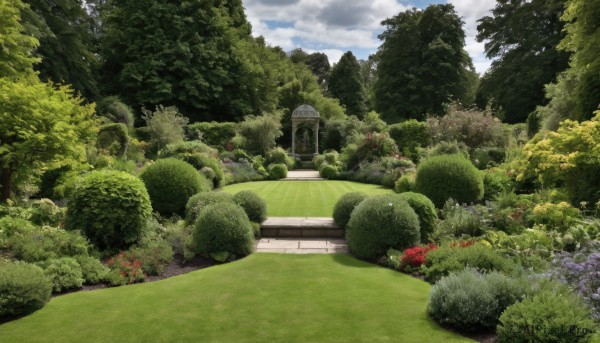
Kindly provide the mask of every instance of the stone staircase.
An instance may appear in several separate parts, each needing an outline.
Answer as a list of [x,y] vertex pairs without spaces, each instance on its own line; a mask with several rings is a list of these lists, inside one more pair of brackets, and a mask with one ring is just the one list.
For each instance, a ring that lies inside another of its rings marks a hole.
[[333,218],[309,217],[271,217],[261,224],[261,233],[262,237],[286,237],[309,238],[344,238],[345,234],[344,230],[333,222]]

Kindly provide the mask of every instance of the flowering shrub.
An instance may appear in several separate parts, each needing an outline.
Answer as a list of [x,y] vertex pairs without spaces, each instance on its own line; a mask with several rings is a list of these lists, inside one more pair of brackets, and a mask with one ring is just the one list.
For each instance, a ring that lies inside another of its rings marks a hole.
[[416,268],[417,269],[426,264],[426,257],[429,252],[438,248],[438,246],[432,243],[427,244],[406,249],[403,253],[401,259],[402,263],[401,265],[403,270],[409,272]]
[[127,252],[121,252],[114,257],[108,260],[107,264],[111,270],[108,277],[110,285],[117,286],[128,284],[131,284],[144,281],[145,277],[142,268],[143,262],[136,258],[134,254]]
[[398,148],[393,140],[387,132],[380,133],[374,132],[376,133],[369,133],[358,140],[357,145],[351,144],[343,149],[341,158],[346,164],[348,169],[352,169],[357,166],[362,162],[371,162],[379,158],[389,156],[395,156],[398,152]]
[[552,274],[562,281],[571,285],[575,290],[584,300],[588,304],[592,307],[594,317],[600,319],[600,242],[593,242],[579,252],[573,253],[562,253],[557,255],[553,261],[554,270]]

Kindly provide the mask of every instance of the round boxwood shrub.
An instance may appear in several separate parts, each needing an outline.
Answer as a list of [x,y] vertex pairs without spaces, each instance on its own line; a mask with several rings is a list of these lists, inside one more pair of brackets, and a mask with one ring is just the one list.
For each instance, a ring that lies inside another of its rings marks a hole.
[[419,217],[421,242],[427,242],[431,233],[433,233],[436,224],[437,216],[436,208],[431,200],[422,194],[411,192],[405,192],[397,195],[407,201],[411,207]]
[[320,170],[321,165],[325,162],[325,156],[323,155],[318,155],[313,158],[313,163],[314,167],[316,170]]
[[41,268],[34,265],[22,262],[0,262],[0,317],[16,316],[29,313],[42,307],[50,298],[52,290],[52,284]]
[[81,287],[84,281],[81,267],[75,259],[70,257],[65,257],[61,258],[51,259],[41,262],[37,264],[44,269],[44,273],[52,282],[52,288],[54,292],[59,292],[70,289]]
[[101,249],[110,248],[124,249],[134,242],[139,239],[143,228],[151,214],[151,207],[149,197],[143,182],[139,179],[125,172],[104,170],[90,173],[83,177],[78,186],[71,192],[69,200],[65,226],[70,229],[81,229],[90,241]]
[[334,179],[337,177],[338,173],[338,169],[334,166],[327,163],[323,163],[321,166],[320,171],[320,176],[324,178],[330,179]]
[[233,196],[233,202],[242,207],[248,216],[251,221],[257,223],[261,223],[266,220],[267,214],[267,206],[266,201],[259,196],[254,191],[248,190],[244,190],[237,193]]
[[240,256],[244,256],[252,252],[253,248],[254,238],[253,229],[251,223],[243,209],[239,206],[233,203],[222,203],[208,206],[201,211],[195,224],[192,232],[193,242],[196,252],[202,255],[209,256],[222,261],[232,257]]
[[477,331],[495,327],[502,312],[509,306],[524,298],[528,291],[527,284],[520,280],[511,278],[499,273],[482,274],[474,269],[469,269],[443,278],[432,287],[428,307],[428,313],[438,323],[466,331]]
[[352,253],[361,258],[373,258],[384,255],[390,248],[401,250],[419,244],[420,237],[418,216],[406,201],[394,195],[380,195],[366,199],[358,205],[352,213],[347,226],[347,235],[348,245]]
[[164,159],[160,159],[155,163],[144,170],[140,177],[144,182],[149,193],[153,209],[163,215],[180,214],[184,213],[185,206],[189,198],[193,195],[202,192],[207,192],[211,190],[205,177],[198,172],[192,165],[183,161],[173,158],[168,158]]
[[500,323],[497,327],[498,343],[542,343],[549,342],[566,343],[589,342],[592,335],[598,328],[591,318],[590,310],[578,296],[567,294],[559,294],[549,291],[543,291],[509,307],[500,317]]
[[187,202],[185,211],[186,215],[186,220],[188,224],[193,224],[196,220],[200,211],[209,205],[220,203],[233,202],[233,197],[231,194],[223,192],[207,192],[203,193],[199,193],[189,198],[188,202]]
[[93,285],[101,282],[105,281],[109,272],[109,268],[102,264],[99,259],[89,256],[80,256],[82,255],[74,257],[81,267],[82,274],[85,284]]
[[342,227],[346,227],[350,219],[352,213],[357,206],[369,196],[364,193],[358,192],[352,192],[342,195],[336,203],[333,213],[333,219],[336,224]]
[[271,164],[273,165],[269,165],[268,169],[269,175],[271,179],[276,180],[282,179],[287,177],[288,169],[286,165],[284,164]]
[[397,193],[410,192],[414,190],[415,186],[415,177],[414,172],[410,174],[402,175],[396,182],[394,186],[394,191]]
[[432,200],[436,207],[441,208],[450,197],[460,203],[470,203],[480,200],[483,196],[484,188],[482,175],[470,161],[459,155],[442,155],[429,158],[419,165],[416,175],[415,184],[415,189],[418,193],[422,193]]

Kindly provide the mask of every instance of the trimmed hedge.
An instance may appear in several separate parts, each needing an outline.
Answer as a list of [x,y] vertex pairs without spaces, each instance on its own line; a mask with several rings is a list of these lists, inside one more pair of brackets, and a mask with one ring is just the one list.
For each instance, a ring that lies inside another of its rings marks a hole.
[[206,256],[210,256],[215,259],[220,261],[224,261],[233,257],[245,256],[249,254],[253,251],[254,239],[253,229],[251,223],[243,209],[239,206],[233,203],[212,204],[205,208],[200,212],[197,220],[193,228],[192,237],[196,253]]
[[414,190],[415,186],[415,174],[413,173],[409,173],[411,174],[406,174],[401,176],[396,182],[394,186],[394,190],[396,193],[411,192]]
[[209,205],[220,203],[233,202],[233,197],[231,194],[223,192],[207,192],[203,193],[199,193],[189,198],[188,202],[187,202],[185,211],[186,215],[186,222],[189,224],[193,224],[196,220],[200,211]]
[[440,209],[450,197],[460,203],[468,203],[475,202],[482,199],[484,191],[483,178],[480,171],[467,159],[459,155],[441,155],[428,158],[418,166],[415,182],[415,190],[419,193],[426,195]]
[[277,180],[282,179],[287,177],[288,169],[286,165],[284,164],[274,164],[268,166],[269,177],[273,180]]
[[347,237],[349,249],[356,257],[369,259],[383,256],[390,248],[402,250],[420,243],[419,221],[418,216],[405,200],[395,195],[379,195],[367,199],[360,203],[352,213],[347,226]]
[[248,190],[244,190],[237,193],[233,196],[233,202],[242,207],[248,216],[251,221],[257,223],[262,223],[267,217],[267,205],[266,201],[259,196],[254,191]]
[[232,122],[216,122],[199,122],[187,125],[187,135],[189,139],[198,139],[198,133],[201,133],[202,137],[202,141],[209,145],[223,147],[235,137],[237,124]]
[[45,276],[44,272],[40,267],[30,264],[22,262],[5,262],[0,264],[0,317],[16,316],[29,313],[43,307],[50,298],[52,290],[52,284],[49,279]]
[[333,219],[336,224],[342,227],[346,227],[350,219],[352,213],[357,206],[366,199],[369,198],[367,194],[359,192],[351,192],[345,194],[341,196],[339,200],[337,201],[333,211]]
[[429,145],[430,137],[427,122],[420,122],[414,119],[411,119],[400,123],[390,125],[386,128],[391,138],[395,141],[399,149],[402,154],[411,158],[415,158],[418,147],[425,147]]
[[59,292],[70,289],[79,288],[81,287],[84,281],[81,266],[74,258],[68,257],[62,257],[64,258],[50,259],[37,264],[44,269],[44,273],[51,281],[53,285],[52,288],[54,292]]
[[188,200],[192,195],[202,192],[207,192],[212,189],[208,184],[206,178],[202,175],[190,164],[174,158],[168,158],[159,160],[145,169],[140,176],[146,185],[152,204],[153,209],[163,215],[183,214]]
[[320,176],[327,179],[336,179],[338,175],[339,172],[337,168],[333,165],[331,165],[327,163],[323,163],[321,166],[320,171]]
[[112,248],[125,249],[139,238],[147,220],[151,215],[151,206],[148,193],[143,182],[139,179],[125,172],[104,170],[90,173],[84,176],[78,186],[70,195],[65,225],[69,229],[80,229],[99,249]]
[[397,195],[407,201],[408,203],[418,216],[420,225],[420,236],[421,242],[425,243],[429,241],[429,237],[435,228],[437,217],[436,209],[432,201],[424,195],[422,194],[411,192],[405,192]]

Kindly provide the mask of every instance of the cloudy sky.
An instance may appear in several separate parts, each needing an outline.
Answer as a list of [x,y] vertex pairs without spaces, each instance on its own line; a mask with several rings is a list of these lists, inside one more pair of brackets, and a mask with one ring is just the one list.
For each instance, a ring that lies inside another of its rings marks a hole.
[[487,70],[491,62],[483,54],[483,43],[475,42],[476,28],[476,20],[488,14],[495,4],[495,0],[296,0],[243,0],[248,18],[252,24],[255,37],[262,34],[271,45],[278,45],[287,51],[297,48],[310,52],[318,51],[327,54],[331,64],[337,62],[344,52],[351,50],[359,59],[365,59],[376,51],[381,42],[376,37],[382,32],[381,21],[413,7],[424,9],[428,4],[452,3],[465,23],[466,38],[466,49],[472,57],[476,70],[481,73]]

